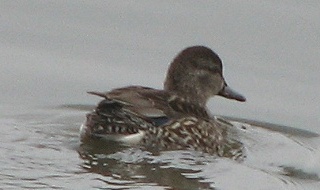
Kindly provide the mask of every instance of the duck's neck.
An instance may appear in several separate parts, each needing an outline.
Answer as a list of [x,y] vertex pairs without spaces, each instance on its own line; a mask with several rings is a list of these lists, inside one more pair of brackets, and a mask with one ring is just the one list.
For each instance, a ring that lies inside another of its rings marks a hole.
[[173,94],[169,100],[169,103],[172,108],[179,112],[191,115],[205,118],[209,117],[205,103],[201,103],[189,97],[180,96],[176,94]]

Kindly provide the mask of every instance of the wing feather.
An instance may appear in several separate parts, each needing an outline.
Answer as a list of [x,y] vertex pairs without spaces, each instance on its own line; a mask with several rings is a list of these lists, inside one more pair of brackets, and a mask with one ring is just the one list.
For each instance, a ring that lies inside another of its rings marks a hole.
[[123,109],[134,114],[149,118],[157,118],[168,117],[170,107],[168,103],[168,99],[169,95],[165,92],[163,90],[159,90],[145,87],[137,86],[131,86],[127,87],[121,88],[106,92],[99,92],[91,91],[87,93],[102,97],[116,102],[122,105]]

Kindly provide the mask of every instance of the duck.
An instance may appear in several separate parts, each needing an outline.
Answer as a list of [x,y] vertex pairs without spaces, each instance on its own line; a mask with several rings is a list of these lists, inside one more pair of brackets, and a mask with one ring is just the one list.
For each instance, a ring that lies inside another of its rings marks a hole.
[[207,153],[223,155],[229,141],[226,136],[226,127],[224,123],[211,116],[207,107],[207,103],[211,97],[218,95],[226,98],[242,102],[246,101],[245,97],[228,86],[223,76],[223,69],[222,62],[218,55],[212,50],[205,46],[192,46],[184,49],[176,56],[170,64],[164,83],[163,89],[158,89],[140,86],[130,86],[119,88],[106,92],[101,92],[91,91],[87,93],[103,98],[92,111],[87,114],[85,122],[81,125],[80,132],[80,140],[84,142],[96,139],[122,143],[131,146],[136,145],[159,150],[177,150],[190,149]]

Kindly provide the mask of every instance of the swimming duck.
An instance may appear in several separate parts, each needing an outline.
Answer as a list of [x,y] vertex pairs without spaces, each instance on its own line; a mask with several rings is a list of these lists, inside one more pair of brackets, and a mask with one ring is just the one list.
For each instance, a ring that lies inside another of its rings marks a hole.
[[87,92],[91,94],[102,97],[102,100],[91,113],[87,113],[85,123],[81,126],[80,135],[82,141],[93,139],[104,139],[129,144],[137,144],[162,150],[183,149],[192,149],[210,153],[216,153],[220,151],[226,142],[224,133],[225,131],[223,124],[213,117],[209,115],[206,104],[211,97],[217,95],[242,102],[246,100],[245,97],[230,88],[227,84],[222,74],[222,61],[215,52],[208,48],[203,46],[192,46],[181,51],[174,59],[170,65],[164,84],[163,90],[139,86],[131,86],[115,89],[108,92]]

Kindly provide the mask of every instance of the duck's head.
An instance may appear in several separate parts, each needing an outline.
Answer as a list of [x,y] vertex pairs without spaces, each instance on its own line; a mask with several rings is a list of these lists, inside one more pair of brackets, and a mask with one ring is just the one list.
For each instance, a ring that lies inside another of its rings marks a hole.
[[219,95],[229,99],[233,99],[239,101],[246,101],[245,97],[231,89],[227,84],[223,76],[222,71],[222,62],[218,55],[210,49],[206,47],[202,46],[191,46],[193,47],[186,48],[175,57],[168,70],[166,78],[164,85],[164,90],[172,92],[179,96],[184,98],[198,103],[201,105],[205,105],[209,98],[215,95]]

